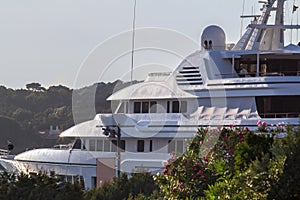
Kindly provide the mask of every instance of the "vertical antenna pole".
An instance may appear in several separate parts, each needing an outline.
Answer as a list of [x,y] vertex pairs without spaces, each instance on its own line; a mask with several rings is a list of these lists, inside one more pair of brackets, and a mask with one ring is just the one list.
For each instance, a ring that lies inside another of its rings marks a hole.
[[134,55],[135,39],[135,29],[136,13],[136,0],[134,0],[134,6],[133,15],[132,30],[132,43],[131,58],[131,74],[130,79],[131,83],[130,83],[131,85],[133,80],[133,76],[134,60]]
[[[242,37],[243,31],[243,18],[241,18],[241,22],[240,33],[240,37]],[[245,15],[244,14],[245,6],[245,0],[243,0],[242,14],[241,16]]]

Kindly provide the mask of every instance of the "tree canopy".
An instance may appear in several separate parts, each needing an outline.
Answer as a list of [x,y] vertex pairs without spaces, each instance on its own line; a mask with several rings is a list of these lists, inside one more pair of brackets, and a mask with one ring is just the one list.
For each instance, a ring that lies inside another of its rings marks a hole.
[[[110,102],[106,101],[106,98],[112,94],[113,92],[129,84],[120,81],[116,81],[111,83],[96,83],[90,86],[74,90],[61,85],[55,86],[51,86],[46,89],[39,83],[30,83],[26,85],[26,89],[11,89],[4,86],[0,86],[0,116],[3,116],[0,120],[0,138],[6,138],[0,141],[0,148],[6,147],[7,143],[6,139],[9,139],[12,143],[16,143],[14,153],[17,153],[23,151],[27,148],[49,147],[60,141],[52,140],[46,140],[36,133],[40,131],[42,132],[49,129],[50,125],[57,126],[62,131],[74,125],[74,115],[81,117],[77,119],[76,123],[88,120],[93,119],[95,114],[99,112],[104,113],[111,112],[111,107]],[[86,107],[82,106],[77,109],[75,107],[78,105],[83,105],[87,101],[87,97],[94,99],[93,112],[86,111]],[[19,140],[23,140],[23,142],[18,142]],[[92,92],[93,96],[89,96]],[[13,123],[16,125],[9,125]]]

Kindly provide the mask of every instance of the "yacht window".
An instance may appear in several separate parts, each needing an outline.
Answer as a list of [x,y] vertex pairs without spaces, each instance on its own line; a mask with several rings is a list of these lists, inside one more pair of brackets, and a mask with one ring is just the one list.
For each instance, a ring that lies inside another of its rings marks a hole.
[[175,152],[183,153],[184,152],[183,147],[183,141],[177,141],[177,145],[176,149],[177,151]]
[[148,113],[149,111],[149,102],[142,102],[142,113]]
[[95,151],[95,140],[90,140],[89,143],[89,150],[91,151]]
[[81,140],[80,139],[76,139],[73,145],[73,149],[81,149]]
[[92,188],[96,188],[97,184],[97,177],[92,176],[91,179],[91,184]]
[[[111,145],[111,152],[117,152],[117,140],[112,140],[111,143],[112,147]],[[125,140],[121,140],[120,143],[120,152],[124,152],[125,150]]]
[[66,182],[72,183],[73,182],[72,177],[73,176],[68,176],[70,175],[66,176]]
[[169,140],[168,143],[168,153],[176,152],[175,151],[175,140]]
[[157,102],[155,101],[150,101],[150,113],[156,113],[157,111]]
[[120,143],[120,149],[121,147],[120,151],[123,152],[125,151],[126,145],[125,140],[121,140]]
[[110,142],[107,138],[105,141],[104,139],[104,152],[110,152]]
[[96,151],[103,151],[103,140],[97,140],[97,146]]
[[125,103],[123,102],[122,101],[118,109],[117,113],[124,113],[125,109]]
[[129,103],[127,102],[125,102],[125,113],[128,113],[128,109],[129,105],[128,107]]
[[111,141],[112,143],[111,152],[117,152],[117,140],[113,140]]
[[299,101],[300,103],[300,96],[265,96],[263,97],[256,97],[256,101],[258,113],[261,117],[266,118],[296,118],[299,116],[300,112],[300,106]]
[[170,113],[170,101],[167,101],[167,113]]
[[141,102],[134,102],[134,113],[141,113]]
[[180,109],[181,113],[186,113],[187,111],[187,101],[181,101],[180,104],[181,102]]
[[144,140],[138,140],[137,143],[137,152],[144,152]]
[[153,146],[151,145],[153,145],[152,140],[150,140],[149,147],[149,152],[153,152],[152,151]]
[[142,102],[134,102],[134,113],[156,113],[157,111],[157,102],[155,101],[144,101]]
[[177,153],[183,153],[184,151],[184,141],[182,140],[169,140],[168,143],[168,153],[176,152]]
[[172,104],[172,112],[175,113],[179,113],[180,109],[179,111],[179,101],[173,101]]

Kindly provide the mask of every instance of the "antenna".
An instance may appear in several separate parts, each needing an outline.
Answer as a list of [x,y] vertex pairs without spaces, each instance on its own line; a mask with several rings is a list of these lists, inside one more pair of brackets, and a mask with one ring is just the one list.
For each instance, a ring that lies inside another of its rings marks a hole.
[[132,43],[131,58],[131,74],[130,79],[131,83],[130,83],[131,85],[133,80],[133,76],[134,60],[134,55],[135,39],[135,29],[136,13],[136,0],[134,0],[133,18],[132,27]]
[[[241,22],[240,33],[240,38],[242,36],[243,30],[243,18],[241,18]],[[243,0],[242,14],[242,17],[244,15],[245,5],[245,0]]]

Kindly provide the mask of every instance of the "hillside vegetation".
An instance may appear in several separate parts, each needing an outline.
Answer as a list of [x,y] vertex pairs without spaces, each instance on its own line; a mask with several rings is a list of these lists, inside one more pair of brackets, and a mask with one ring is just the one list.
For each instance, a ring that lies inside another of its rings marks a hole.
[[[65,130],[74,125],[74,121],[73,114],[80,117],[76,117],[76,123],[79,122],[88,120],[93,118],[95,113],[104,112],[104,113],[111,112],[110,102],[105,99],[115,91],[128,85],[130,83],[124,83],[121,81],[116,81],[111,83],[96,83],[93,85],[79,89],[74,90],[61,85],[57,86],[52,86],[47,89],[43,87],[38,83],[31,83],[26,85],[26,89],[11,89],[4,86],[0,86],[0,148],[6,148],[8,140],[15,145],[14,153],[23,151],[27,148],[49,147],[58,142],[65,142],[54,140],[45,139],[39,134],[39,131],[48,131],[51,124],[54,127],[58,126],[61,131]],[[83,107],[88,100],[95,97],[94,102],[93,113]],[[75,97],[73,102],[72,97],[73,93]]]

